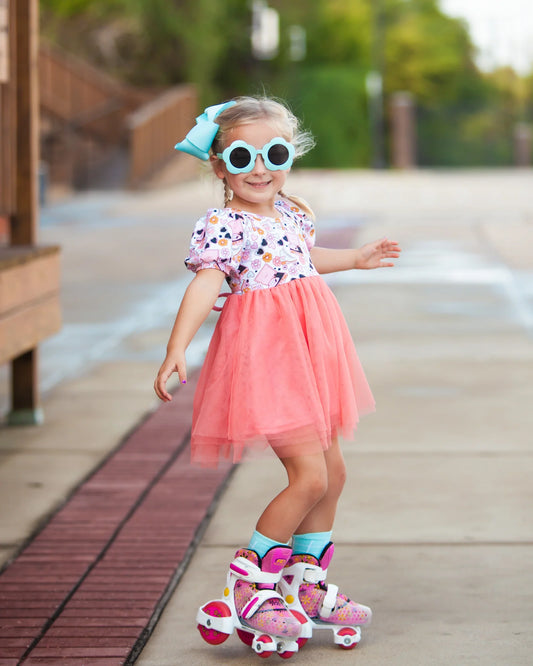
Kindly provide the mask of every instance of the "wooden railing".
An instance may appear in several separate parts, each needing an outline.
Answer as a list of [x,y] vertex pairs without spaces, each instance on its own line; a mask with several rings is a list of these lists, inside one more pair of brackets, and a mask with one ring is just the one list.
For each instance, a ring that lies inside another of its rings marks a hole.
[[66,123],[73,129],[82,128],[87,131],[92,131],[105,140],[115,142],[122,138],[121,134],[126,116],[154,95],[144,92],[140,92],[123,85],[90,65],[49,46],[41,45],[39,53],[39,82],[40,106],[46,113]]
[[[174,143],[183,138],[192,125],[197,114],[197,95],[193,85],[182,85],[163,92],[140,90],[118,82],[95,68],[50,46],[41,45],[39,56],[40,109],[52,122],[48,124],[56,140],[62,133],[70,151],[75,150],[76,140],[83,136],[100,142],[109,151],[114,148],[128,151],[128,181],[125,185],[136,186],[172,156]],[[80,148],[76,153],[76,169],[69,165],[69,158],[62,160],[63,170],[72,177],[73,172],[83,167],[84,151]],[[57,167],[52,172],[59,173]]]
[[183,138],[194,123],[194,118],[197,112],[197,96],[194,86],[184,85],[169,90],[131,114],[127,121],[130,164],[129,179],[130,185],[135,185],[152,173],[159,166],[169,159],[172,154],[174,144]]

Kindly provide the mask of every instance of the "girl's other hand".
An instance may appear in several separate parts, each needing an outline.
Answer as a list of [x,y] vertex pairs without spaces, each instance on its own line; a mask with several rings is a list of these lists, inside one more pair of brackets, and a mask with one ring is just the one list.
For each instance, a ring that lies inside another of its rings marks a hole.
[[356,268],[361,269],[371,269],[383,267],[393,267],[395,263],[385,261],[386,259],[399,257],[401,250],[397,241],[392,241],[386,238],[385,238],[363,245],[359,250],[359,255]]
[[171,375],[176,371],[182,383],[185,384],[187,380],[186,363],[184,355],[178,355],[169,356],[168,354],[159,370],[158,374],[154,383],[154,389],[156,394],[162,401],[167,402],[172,401],[172,396],[166,389],[166,384]]

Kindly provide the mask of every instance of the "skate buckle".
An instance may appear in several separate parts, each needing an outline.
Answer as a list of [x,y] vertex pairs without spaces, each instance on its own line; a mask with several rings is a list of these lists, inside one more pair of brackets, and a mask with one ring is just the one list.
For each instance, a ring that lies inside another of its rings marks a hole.
[[322,607],[320,611],[320,617],[326,619],[330,617],[335,608],[338,591],[339,587],[333,584],[328,584],[326,594],[323,600]]

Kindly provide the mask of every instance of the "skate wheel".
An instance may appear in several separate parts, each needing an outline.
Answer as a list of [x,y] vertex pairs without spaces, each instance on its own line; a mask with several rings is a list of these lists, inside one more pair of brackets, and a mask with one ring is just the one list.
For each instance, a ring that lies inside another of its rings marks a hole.
[[[208,643],[212,645],[217,645],[223,643],[230,635],[211,628],[198,624],[197,627],[203,639]],[[227,617],[231,616],[231,612],[228,606],[224,602],[218,601],[212,601],[205,605],[202,610],[208,615],[212,617]]]
[[346,627],[338,631],[337,636],[342,637],[342,642],[339,644],[341,648],[347,650],[354,649],[356,646],[358,641],[353,638],[357,636],[357,632],[354,629],[349,627]]
[[252,646],[253,641],[254,637],[254,634],[241,629],[236,629],[237,633],[241,641],[245,644],[249,646]]
[[265,645],[269,645],[274,642],[271,637],[267,635],[262,635],[256,640],[255,651],[261,658],[267,658],[271,656],[272,652],[271,650],[264,650]]
[[278,653],[281,658],[284,659],[288,659],[292,657],[295,653],[291,651],[287,651],[279,653]]
[[300,649],[301,648],[307,643],[308,639],[306,638],[298,638],[297,641],[296,641]]

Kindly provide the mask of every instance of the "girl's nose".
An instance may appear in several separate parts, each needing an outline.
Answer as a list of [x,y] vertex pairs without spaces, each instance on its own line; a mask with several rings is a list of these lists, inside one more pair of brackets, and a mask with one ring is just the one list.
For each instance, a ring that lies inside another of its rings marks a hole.
[[251,170],[255,173],[262,173],[266,171],[266,167],[264,163],[262,155],[258,154],[255,161],[253,170]]

